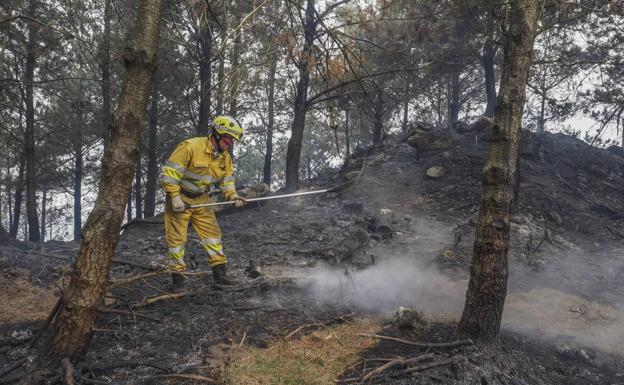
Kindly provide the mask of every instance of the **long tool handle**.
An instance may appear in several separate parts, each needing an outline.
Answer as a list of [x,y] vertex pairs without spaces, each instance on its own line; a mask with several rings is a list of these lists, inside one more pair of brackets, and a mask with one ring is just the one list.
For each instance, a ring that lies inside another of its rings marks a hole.
[[[246,199],[247,202],[252,202],[268,200],[300,196],[318,194],[325,193],[334,189],[324,189],[322,190],[318,190],[302,192],[280,195],[270,196],[255,198]],[[187,206],[190,208],[213,207],[234,204],[236,201],[225,201],[223,202],[209,203],[205,204],[191,205]]]

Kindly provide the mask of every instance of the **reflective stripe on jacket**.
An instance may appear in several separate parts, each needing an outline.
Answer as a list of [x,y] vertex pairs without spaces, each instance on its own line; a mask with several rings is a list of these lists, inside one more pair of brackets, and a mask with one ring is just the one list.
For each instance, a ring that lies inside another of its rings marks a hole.
[[194,193],[199,193],[210,191],[211,185],[217,183],[227,201],[236,194],[235,181],[233,175],[233,167],[231,155],[226,151],[222,153],[213,153],[212,147],[208,137],[196,137],[180,143],[171,155],[163,169],[161,180],[165,192],[173,196],[179,195],[181,189]]

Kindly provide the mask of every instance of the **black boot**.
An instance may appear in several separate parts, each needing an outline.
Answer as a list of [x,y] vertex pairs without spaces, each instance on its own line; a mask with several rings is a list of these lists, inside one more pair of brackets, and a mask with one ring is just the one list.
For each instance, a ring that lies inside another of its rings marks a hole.
[[223,286],[233,286],[238,285],[241,283],[228,278],[226,272],[226,264],[221,264],[213,267],[212,268],[214,284],[216,287]]
[[185,291],[186,279],[183,274],[176,272],[172,272],[171,275],[172,284],[171,287],[171,292],[174,293],[179,293]]

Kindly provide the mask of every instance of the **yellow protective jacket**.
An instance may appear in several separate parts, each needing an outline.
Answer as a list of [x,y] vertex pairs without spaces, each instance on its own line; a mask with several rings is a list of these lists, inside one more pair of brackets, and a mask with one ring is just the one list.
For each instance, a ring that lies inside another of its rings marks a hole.
[[171,155],[163,169],[163,174],[161,181],[165,192],[172,197],[180,194],[180,190],[183,189],[194,194],[208,192],[214,189],[214,184],[218,185],[226,200],[230,200],[236,194],[235,181],[233,175],[233,164],[231,155],[226,151],[221,153],[214,151],[208,137],[196,137],[180,143]]

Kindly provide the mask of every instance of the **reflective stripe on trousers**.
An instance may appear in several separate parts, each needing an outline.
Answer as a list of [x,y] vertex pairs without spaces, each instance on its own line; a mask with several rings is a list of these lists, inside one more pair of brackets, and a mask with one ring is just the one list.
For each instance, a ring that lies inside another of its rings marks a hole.
[[[171,208],[170,199],[167,199],[165,210],[165,237],[169,249],[181,248],[179,258],[175,258],[177,254],[172,252],[170,259],[168,254],[168,260],[175,259],[183,263],[178,265],[186,267],[183,260],[184,252],[183,248],[187,240],[188,230],[188,224],[190,220],[195,232],[201,240],[204,249],[208,255],[208,262],[210,266],[213,266],[226,263],[227,259],[223,252],[221,241],[222,234],[215,216],[214,210],[206,208],[187,209],[183,212],[179,213],[175,213]],[[182,199],[187,203],[193,204],[197,201],[182,195]]]

